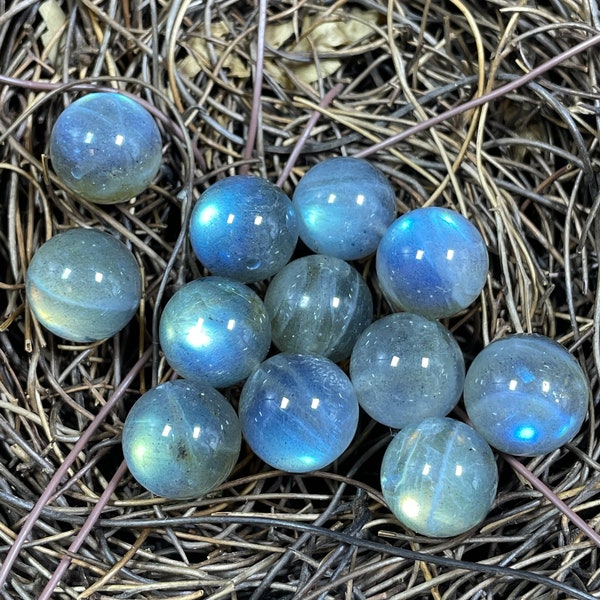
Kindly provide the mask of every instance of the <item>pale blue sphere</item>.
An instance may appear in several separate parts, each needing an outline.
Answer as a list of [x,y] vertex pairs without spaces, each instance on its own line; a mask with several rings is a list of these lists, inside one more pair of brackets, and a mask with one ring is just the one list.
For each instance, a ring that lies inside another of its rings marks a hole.
[[588,381],[579,363],[564,347],[548,337],[534,334],[515,334],[492,342],[477,355],[468,370],[465,382],[464,398],[466,410],[473,425],[490,445],[505,453],[520,456],[532,456],[546,454],[560,447],[571,440],[581,428],[587,412],[590,394]]
[[312,167],[300,180],[293,195],[293,202],[298,214],[300,239],[315,253],[334,256],[346,260],[353,260],[363,258],[375,252],[382,236],[396,215],[395,196],[393,188],[383,174],[368,162],[358,158],[340,157],[323,161]]
[[462,394],[465,374],[465,367],[462,351],[451,333],[438,322],[410,313],[396,313],[379,319],[366,328],[356,342],[350,359],[350,376],[362,408],[375,420],[392,428],[402,428],[410,423],[434,416],[445,416],[453,409]]
[[57,234],[40,247],[31,259],[26,278],[26,290],[28,305],[41,325],[56,335],[74,342],[94,342],[113,336],[124,328],[136,313],[142,294],[142,277],[137,261],[129,249],[113,236],[97,230],[77,228]]
[[493,454],[488,444],[475,430],[464,423],[443,417],[433,417],[411,424],[397,433],[386,450],[381,467],[381,484],[384,497],[390,509],[402,524],[420,534],[433,537],[449,537],[461,534],[478,525],[486,516],[494,502],[498,481],[498,472]]
[[263,303],[256,293],[244,284],[227,278],[211,276],[190,282],[176,292],[166,305],[161,317],[159,331],[160,343],[166,359],[173,369],[186,378],[207,383],[217,388],[223,388],[241,382],[260,364],[269,350],[271,339],[270,321]]
[[373,303],[371,294],[364,280],[356,269],[341,259],[323,255],[310,255],[298,259],[285,266],[270,282],[265,297],[265,305],[271,319],[273,343],[282,351],[321,354],[336,362],[348,357],[358,336],[373,319]]
[[245,383],[240,397],[239,414],[243,435],[254,452],[265,462],[271,466],[288,472],[301,473],[323,468],[338,458],[347,448],[352,440],[357,428],[359,408],[354,390],[346,374],[334,363],[328,359],[317,355],[282,353],[265,360]]
[[454,315],[469,306],[481,293],[487,277],[489,262],[486,245],[477,228],[459,213],[445,208],[429,207],[410,211],[396,220],[385,233],[377,250],[376,265],[377,276],[383,293],[393,308],[420,314],[429,318],[440,318]]
[[159,129],[149,112],[133,99],[118,93],[91,93],[75,101],[60,114],[53,127],[50,139],[50,155],[52,167],[63,184],[82,198],[98,204],[111,204],[128,200],[141,193],[149,186],[159,170],[162,157],[162,143]]
[[279,271],[290,259],[297,243],[298,233],[296,213],[291,201],[281,189],[263,178],[247,175],[239,175],[222,179],[210,187],[201,195],[192,212],[189,231],[191,245],[198,259],[214,275],[226,276],[247,283],[259,281],[270,277]]
[[176,499],[195,498],[209,492],[227,478],[237,461],[241,445],[241,431],[238,417],[231,405],[220,393],[208,385],[184,380],[175,380],[160,385],[148,391],[138,399],[130,411],[124,424],[122,439],[124,457],[131,473],[142,486],[156,495]]

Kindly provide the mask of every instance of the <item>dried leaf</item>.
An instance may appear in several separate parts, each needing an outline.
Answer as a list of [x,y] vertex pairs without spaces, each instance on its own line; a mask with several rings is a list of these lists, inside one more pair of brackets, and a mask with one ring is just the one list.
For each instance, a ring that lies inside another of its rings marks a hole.
[[309,31],[308,36],[302,36],[297,46],[297,50],[309,50],[312,46],[323,52],[343,46],[353,45],[373,33],[373,26],[376,26],[379,16],[376,11],[365,11],[355,8],[350,10],[339,19],[326,21],[313,28],[313,21],[308,17],[303,20],[302,32]]
[[265,41],[268,46],[275,49],[278,49],[294,35],[294,26],[292,20],[280,23],[268,25],[265,32]]
[[[365,11],[355,7],[338,16],[335,15],[321,22],[319,16],[308,16],[304,18],[301,27],[300,38],[297,42],[292,37],[294,30],[292,21],[267,26],[266,41],[272,47],[290,53],[312,54],[315,50],[319,54],[333,54],[336,49],[356,44],[371,34],[379,19],[379,14],[375,11]],[[342,60],[335,58],[321,59],[317,64],[313,62],[305,63],[289,60],[280,61],[301,81],[308,84],[314,83],[321,77],[326,77],[334,73],[341,66]],[[270,60],[265,63],[269,74],[285,87],[291,87],[287,71],[274,61]]]
[[326,77],[332,74],[341,66],[342,62],[337,59],[326,59],[321,61],[317,64],[306,64],[298,65],[294,70],[295,76],[300,80],[306,83],[312,83],[316,81],[320,78]]
[[56,0],[46,0],[39,6],[39,12],[46,26],[46,31],[42,34],[41,38],[44,48],[48,48],[49,44],[53,44],[48,51],[48,60],[52,65],[57,66],[59,46],[56,36],[64,27],[67,19],[65,14]]
[[[189,52],[187,56],[180,60],[178,64],[180,71],[187,76],[191,78],[195,77],[203,68],[208,69],[213,69],[208,50],[208,45],[206,39],[201,37],[194,37],[189,41],[188,48]],[[250,76],[250,68],[236,53],[231,53],[224,59],[223,68],[228,70],[230,76],[237,78],[246,78]],[[216,23],[211,28],[211,36],[213,40],[222,40],[224,44],[213,44],[215,55],[220,59],[223,55],[227,47],[226,38],[230,33],[226,25],[222,23]]]

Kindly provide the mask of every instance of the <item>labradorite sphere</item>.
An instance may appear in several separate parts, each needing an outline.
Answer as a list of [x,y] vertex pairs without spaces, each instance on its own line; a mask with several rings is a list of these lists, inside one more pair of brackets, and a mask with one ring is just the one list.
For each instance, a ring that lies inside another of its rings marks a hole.
[[467,373],[464,394],[465,407],[473,425],[490,445],[505,453],[520,456],[532,456],[546,454],[560,447],[571,440],[581,428],[586,415],[590,393],[586,376],[576,359],[561,345],[546,336],[531,334],[516,334],[492,342],[476,356]]
[[50,155],[52,167],[63,184],[74,193],[91,202],[102,204],[111,204],[128,200],[142,192],[148,187],[158,172],[161,161],[162,142],[159,130],[153,118],[148,111],[135,101],[119,93],[91,93],[74,102],[60,114],[53,127],[50,139]]
[[379,319],[370,325],[359,337],[352,352],[350,363],[350,376],[362,408],[374,419],[390,427],[401,428],[412,422],[435,416],[445,416],[453,409],[462,394],[465,374],[464,360],[460,347],[450,332],[438,322],[410,313],[396,313]]
[[403,525],[420,534],[433,537],[448,537],[461,534],[478,525],[486,516],[493,504],[498,482],[498,471],[492,451],[483,438],[472,428],[461,422],[442,417],[432,417],[408,426],[397,433],[386,450],[381,467],[381,484],[384,497],[390,509]]
[[288,263],[296,246],[298,237],[296,212],[290,200],[280,188],[265,179],[247,175],[239,175],[220,180],[209,188],[201,195],[192,212],[189,230],[190,241],[197,258],[213,275],[226,276],[246,283],[255,282],[271,277]]
[[300,179],[293,196],[293,202],[299,217],[299,237],[315,253],[334,256],[346,260],[360,259],[369,255],[375,251],[382,236],[395,217],[396,212],[394,191],[385,176],[367,161],[354,158],[341,157],[326,160],[315,165]]
[[282,353],[269,358],[248,378],[242,390],[239,406],[239,414],[243,435],[254,452],[270,466],[289,472],[301,473],[323,468],[338,458],[348,447],[356,431],[358,420],[359,407],[354,390],[347,376],[337,365],[328,359],[317,355]]
[[160,342],[165,356],[172,368],[185,378],[206,383],[220,389],[241,382],[260,364],[269,350],[271,330],[270,323],[264,304],[255,292],[242,283],[224,277],[210,276],[190,282],[176,292],[166,305],[161,317],[159,329]]
[[53,237],[38,249],[30,263],[26,279],[26,290],[29,306],[40,323],[52,333],[74,342],[94,342],[113,336],[126,326],[136,313],[142,294],[142,280],[138,263],[127,247],[112,236],[96,230],[80,228],[66,231]]
[[440,318],[454,315],[470,305],[480,293],[485,283],[488,270],[488,254],[482,235],[466,218],[452,210],[436,207],[428,207],[410,211],[395,221],[385,233],[377,250],[376,269],[381,289],[393,308],[423,315],[429,318]]
[[358,336],[372,320],[373,312],[372,296],[365,282],[357,270],[341,259],[323,255],[310,255],[296,260],[285,266],[270,282],[265,297],[265,305],[271,319],[273,343],[282,351],[320,354],[336,362],[348,357]]
[[124,456],[131,473],[142,486],[156,495],[176,499],[196,498],[210,491],[225,480],[235,465],[239,455],[241,444],[241,431],[238,417],[229,402],[215,389],[205,384],[183,380],[175,380],[160,385],[148,391],[138,399],[129,413],[124,424],[122,439]]

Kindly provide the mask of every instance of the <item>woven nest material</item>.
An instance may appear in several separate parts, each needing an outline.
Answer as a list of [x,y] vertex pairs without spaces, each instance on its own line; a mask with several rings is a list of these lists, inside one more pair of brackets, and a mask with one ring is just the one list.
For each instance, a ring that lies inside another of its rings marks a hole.
[[[378,483],[379,463],[391,430],[363,419],[352,447],[328,471],[295,476],[270,470],[246,448],[230,479],[207,497],[187,502],[154,498],[133,480],[121,463],[120,432],[128,408],[147,388],[173,375],[157,348],[157,318],[174,289],[203,273],[181,234],[196,196],[219,177],[247,171],[280,182],[290,195],[306,168],[328,157],[360,154],[383,170],[396,190],[399,213],[431,203],[463,212],[482,231],[491,255],[490,275],[480,299],[467,311],[445,322],[458,339],[468,360],[494,338],[520,331],[543,333],[567,345],[584,367],[597,400],[600,357],[598,177],[600,122],[600,16],[596,0],[551,0],[536,2],[446,0],[291,2],[178,1],[0,0],[0,541],[2,598],[266,599],[514,599],[591,598],[600,595],[599,516],[600,450],[593,403],[581,433],[567,446],[540,458],[521,460],[499,457],[500,483],[496,504],[482,526],[455,539],[427,539],[402,528],[383,502]],[[23,290],[27,265],[36,249],[53,234],[78,225],[116,232],[131,247],[144,271],[144,300],[136,318],[121,335],[90,347],[65,343],[39,328],[30,315]],[[53,121],[65,106],[92,87],[120,89],[141,98],[157,117],[164,139],[164,165],[153,187],[129,203],[111,206],[92,205],[67,194],[44,159]],[[375,292],[377,315],[390,312],[378,290],[371,259],[357,263]],[[528,480],[540,480],[549,488],[540,492]]]

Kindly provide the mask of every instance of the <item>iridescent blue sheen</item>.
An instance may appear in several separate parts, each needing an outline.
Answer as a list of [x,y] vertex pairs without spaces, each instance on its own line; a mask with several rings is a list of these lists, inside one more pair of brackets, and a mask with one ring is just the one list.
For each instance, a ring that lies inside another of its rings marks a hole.
[[395,221],[386,232],[382,239],[377,252],[376,269],[381,288],[393,308],[416,313],[431,318],[440,318],[454,315],[470,305],[480,293],[485,283],[488,270],[488,254],[482,235],[466,218],[454,211],[437,207],[428,207],[410,211]]
[[386,450],[381,466],[381,484],[384,497],[389,507],[402,524],[420,534],[435,537],[448,537],[461,534],[478,525],[486,516],[493,504],[498,482],[498,473],[496,463],[490,447],[476,431],[464,423],[443,417],[432,417],[408,426],[397,433]]
[[95,203],[110,204],[128,200],[145,190],[157,174],[161,161],[162,143],[160,133],[156,123],[148,111],[135,101],[119,93],[91,93],[74,102],[60,114],[53,127],[50,139],[50,155],[52,167],[64,185],[81,197]]
[[465,406],[473,425],[492,446],[506,453],[521,456],[533,456],[549,453],[571,440],[581,427],[586,415],[590,395],[589,384],[581,367],[574,357],[562,346],[548,337],[532,334],[516,334],[494,341],[478,354],[467,372],[464,394]]
[[159,331],[160,341],[165,357],[173,369],[186,378],[207,383],[219,389],[241,382],[260,364],[269,350],[271,338],[270,322],[263,303],[256,293],[244,284],[227,278],[212,276],[192,281],[177,291],[166,305],[161,317]]
[[201,195],[192,212],[189,231],[191,244],[197,257],[212,274],[224,276],[245,282],[256,282],[270,277],[280,270],[290,259],[297,243],[298,231],[296,213],[290,200],[281,189],[265,179],[253,176],[239,175],[220,180],[209,188]]
[[239,406],[239,415],[244,436],[254,452],[268,464],[275,468],[290,472],[302,473],[322,468],[337,459],[349,446],[357,427],[359,408],[354,390],[348,378],[340,368],[327,358],[315,355],[287,353],[281,353],[268,359],[248,378],[242,390]]
[[331,255],[346,260],[363,258],[374,252],[383,234],[396,215],[395,196],[393,189],[381,172],[364,159],[341,157],[322,161],[311,168],[300,180],[293,196],[293,202],[298,213],[300,238],[315,253]]
[[381,318],[370,325],[359,337],[352,352],[350,363],[350,376],[362,408],[374,419],[392,428],[402,428],[410,423],[434,416],[441,417],[449,413],[457,403],[463,391],[465,368],[462,351],[451,333],[439,323],[411,313],[397,313]]
[[207,493],[227,478],[237,461],[241,445],[241,431],[238,417],[229,402],[213,388],[204,384],[183,380],[175,380],[160,385],[148,391],[138,399],[127,416],[123,429],[122,443],[125,460],[133,476],[146,489],[159,496],[178,499],[195,498]]
[[273,343],[282,351],[321,354],[336,362],[348,357],[358,336],[372,320],[373,304],[370,290],[357,270],[341,259],[323,255],[309,255],[293,261],[281,270],[269,284],[265,297],[265,305],[271,319]]
[[53,237],[38,249],[30,263],[26,279],[26,290],[29,306],[40,323],[51,332],[68,340],[79,342],[92,342],[111,337],[125,327],[136,313],[142,294],[142,280],[138,263],[127,247],[112,236],[97,230],[79,228],[66,231]]

